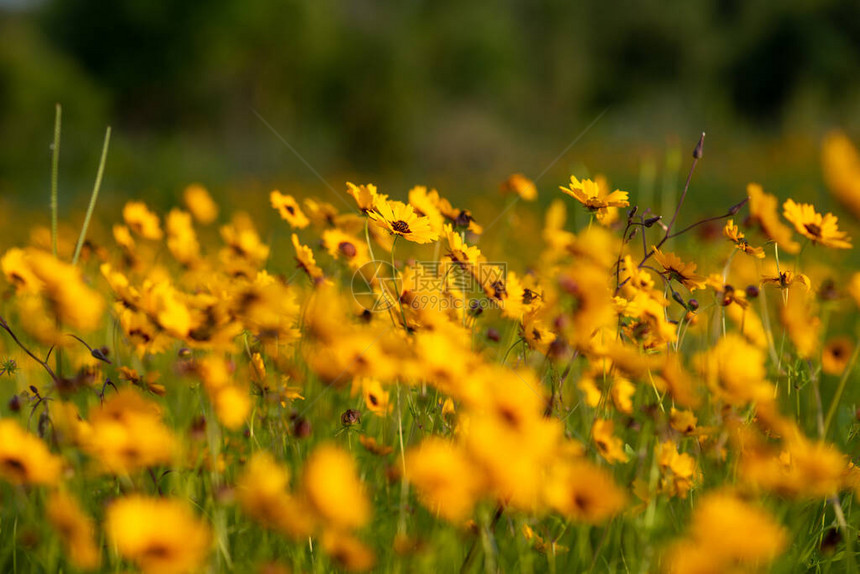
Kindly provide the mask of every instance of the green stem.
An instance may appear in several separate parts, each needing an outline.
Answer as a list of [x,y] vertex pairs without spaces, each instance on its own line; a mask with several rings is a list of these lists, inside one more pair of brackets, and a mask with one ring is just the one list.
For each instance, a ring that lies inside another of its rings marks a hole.
[[395,295],[399,306],[403,327],[409,335],[409,329],[404,310],[401,298],[400,290],[397,279],[397,269],[395,263],[395,251],[397,240],[400,236],[395,235],[392,245],[391,254],[391,259],[392,275],[395,291]]
[[75,249],[72,261],[72,265],[76,265],[85,239],[90,221],[95,207],[102,181],[109,146],[111,131],[109,126],[106,131],[101,158],[100,161],[94,186],[85,218]]
[[52,240],[52,253],[56,258],[58,251],[58,174],[61,132],[62,110],[61,106],[58,102],[55,107],[55,113],[54,136],[52,148],[51,175],[51,195],[50,200],[51,218]]
[[849,529],[841,504],[837,495],[833,495],[829,500],[833,507],[839,526],[842,531],[844,540],[846,541],[845,553],[847,557],[848,572],[855,574],[858,570],[854,549],[854,539],[857,535]]
[[829,430],[834,418],[848,379],[860,354],[860,344],[857,344],[851,357],[843,373],[832,401],[825,418],[822,438],[826,439]]
[[365,237],[368,248],[371,261],[375,261],[376,260],[374,255],[369,232],[369,218],[365,217]]

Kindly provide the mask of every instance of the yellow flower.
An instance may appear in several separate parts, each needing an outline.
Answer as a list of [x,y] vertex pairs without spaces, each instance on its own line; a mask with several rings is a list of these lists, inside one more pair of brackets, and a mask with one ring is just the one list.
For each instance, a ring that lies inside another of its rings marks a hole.
[[377,198],[374,203],[373,210],[367,212],[369,217],[381,228],[387,230],[390,234],[401,236],[410,241],[421,244],[434,242],[438,237],[438,233],[434,232],[429,217],[416,215],[412,206],[401,202]]
[[687,494],[699,476],[695,459],[686,453],[679,453],[676,444],[672,441],[667,441],[657,445],[655,454],[664,477],[661,480],[661,490],[671,497],[686,498]]
[[798,204],[789,198],[784,204],[784,217],[792,223],[798,232],[811,240],[815,244],[820,244],[826,247],[848,249],[852,247],[851,240],[846,233],[838,230],[837,224],[838,218],[830,213],[823,215],[817,213],[811,204]]
[[706,284],[706,278],[695,274],[697,266],[695,263],[685,263],[676,255],[672,253],[663,253],[654,246],[654,258],[663,268],[669,279],[673,279],[679,282],[691,291],[704,288]]
[[833,375],[841,375],[847,366],[854,348],[853,342],[848,337],[836,337],[829,340],[825,345],[822,352],[822,369],[825,373]]
[[139,201],[130,201],[125,206],[123,210],[123,218],[126,224],[130,228],[136,233],[145,239],[160,240],[163,235],[158,216],[150,211],[144,203]]
[[570,460],[564,459],[553,464],[550,468],[544,489],[544,497],[549,507],[563,514],[571,520],[593,524],[599,524],[623,510],[627,497],[624,491],[618,487],[608,472],[585,460]]
[[532,181],[520,173],[514,173],[506,181],[501,184],[501,189],[503,193],[514,193],[522,199],[526,201],[534,201],[537,197],[537,189],[533,181]]
[[733,405],[741,405],[754,401],[767,401],[773,398],[772,386],[765,380],[764,351],[750,344],[739,334],[729,333],[721,339],[713,348],[698,355],[696,361],[699,370],[710,388],[718,397]]
[[178,209],[172,209],[166,218],[167,244],[168,248],[179,263],[190,267],[197,263],[200,257],[200,246],[192,224],[191,214]]
[[336,446],[326,444],[316,448],[305,464],[302,483],[304,491],[316,512],[324,522],[335,528],[353,529],[363,527],[370,520],[371,508],[365,490],[357,475],[355,463],[350,454]]
[[674,407],[672,407],[670,411],[670,425],[677,431],[684,434],[689,434],[695,432],[698,421],[697,418],[692,411],[686,410],[679,410]]
[[249,277],[253,277],[258,269],[268,258],[271,248],[261,240],[250,216],[244,213],[239,213],[234,216],[231,223],[221,227],[220,232],[222,238],[227,247],[221,251],[220,258],[228,273],[234,276],[243,275]]
[[778,244],[777,245],[788,253],[795,254],[800,251],[800,244],[792,239],[791,229],[780,221],[777,212],[778,202],[775,196],[765,193],[759,184],[751,183],[746,187],[749,199],[749,206],[751,218],[757,222],[766,236]]
[[[493,493],[498,498],[519,509],[534,511],[540,506],[542,487],[547,465],[558,454],[558,447],[563,437],[563,429],[558,419],[543,416],[547,403],[535,373],[525,370],[515,371],[500,367],[478,371],[472,370],[469,377],[477,383],[471,392],[464,392],[464,402],[468,409],[468,430],[464,431],[465,445],[474,462],[483,468]],[[464,383],[458,381],[462,392]]]
[[606,271],[594,264],[579,261],[563,269],[558,274],[559,295],[562,297],[560,305],[570,305],[570,321],[566,321],[564,332],[571,344],[581,347],[587,346],[595,332],[614,323],[617,317],[614,309],[612,295]]
[[31,269],[27,261],[28,257],[26,252],[19,248],[11,248],[5,253],[0,261],[0,267],[7,281],[16,288],[17,293],[38,293],[42,286],[41,282]]
[[335,530],[327,530],[322,536],[322,545],[325,551],[341,568],[353,572],[364,572],[372,569],[376,563],[375,553],[369,547],[350,534]]
[[339,215],[338,209],[332,204],[327,202],[323,202],[313,198],[307,198],[303,200],[304,211],[311,222],[322,227],[338,225],[342,222],[349,221],[361,222],[361,218],[353,214]]
[[426,216],[429,220],[431,228],[434,232],[438,234],[442,233],[445,219],[442,213],[438,207],[438,193],[434,190],[428,194],[426,186],[417,186],[410,189],[408,196],[408,202],[414,209],[417,215],[422,216]]
[[394,448],[391,446],[379,444],[374,438],[366,435],[359,435],[359,441],[366,450],[372,454],[379,456],[385,456],[394,452]]
[[24,430],[14,419],[0,419],[0,477],[10,483],[16,485],[31,484],[54,485],[59,481],[62,468],[62,459],[52,454],[40,439]]
[[783,442],[782,449],[769,448],[755,443],[745,444],[740,469],[745,480],[758,487],[772,491],[784,496],[812,499],[824,499],[834,495],[843,487],[845,476],[849,460],[834,447],[822,441],[812,441],[802,435],[800,430],[790,423],[782,423],[782,430],[789,434]]
[[848,287],[848,292],[854,301],[857,306],[860,306],[860,272],[855,272],[851,277]]
[[132,256],[136,247],[136,243],[128,226],[120,224],[115,224],[112,228],[112,232],[115,242],[124,249],[126,253]]
[[217,218],[219,210],[217,205],[203,185],[195,184],[191,184],[184,190],[183,199],[186,206],[193,216],[195,220],[204,225],[211,223]]
[[618,462],[626,462],[630,459],[624,451],[624,442],[618,437],[614,436],[614,422],[611,420],[599,419],[595,419],[592,428],[592,438],[598,451],[603,458],[612,465]]
[[292,241],[296,254],[296,260],[300,268],[305,271],[312,281],[316,284],[324,282],[325,278],[323,271],[316,263],[313,251],[308,247],[300,243],[298,236],[294,233],[292,236]]
[[92,431],[85,438],[83,449],[96,459],[104,471],[115,474],[125,474],[159,464],[170,464],[176,449],[176,442],[172,434],[161,421],[161,408],[155,403],[147,400],[131,388],[123,388],[119,393],[111,395],[102,405],[90,411],[90,420]]
[[814,299],[807,293],[797,288],[792,288],[789,292],[784,306],[780,308],[780,318],[791,340],[794,344],[798,354],[802,358],[810,358],[818,348],[821,328],[821,320],[813,312]]
[[759,247],[753,247],[744,239],[744,235],[734,223],[731,218],[727,223],[723,230],[724,236],[734,243],[739,250],[749,255],[751,255],[757,258],[764,258],[765,254],[763,248]]
[[270,195],[271,206],[278,211],[282,219],[286,220],[294,229],[303,229],[309,225],[310,221],[305,215],[292,195],[286,195],[277,190],[273,190]]
[[96,533],[94,521],[83,511],[77,501],[70,495],[62,491],[55,491],[49,496],[46,506],[46,511],[48,519],[60,538],[70,562],[78,569],[85,570],[97,569],[101,561],[100,550],[96,543]]
[[796,283],[804,287],[807,292],[811,289],[811,283],[809,277],[801,273],[796,273],[790,270],[787,270],[776,275],[762,275],[761,280],[763,284],[769,284],[778,286],[782,289],[786,289]]
[[217,390],[212,395],[212,400],[218,420],[228,429],[235,430],[241,427],[245,422],[251,411],[252,405],[248,389],[235,385],[230,385]]
[[628,192],[617,190],[610,192],[608,187],[597,182],[587,179],[580,181],[574,176],[570,176],[570,186],[559,188],[565,193],[573,197],[582,204],[590,211],[595,212],[601,223],[609,214],[609,208],[629,207]]
[[459,523],[470,516],[475,503],[482,493],[483,482],[481,474],[474,466],[461,446],[438,437],[434,437],[423,440],[420,445],[409,450],[406,456],[407,478],[415,487],[423,504],[432,512],[452,522]]
[[236,484],[236,496],[242,510],[265,527],[274,529],[294,538],[303,538],[312,534],[314,527],[313,518],[309,510],[300,501],[289,495],[289,474],[286,467],[276,462],[269,452],[255,452],[245,467]]
[[763,567],[763,562],[771,560],[783,551],[787,542],[786,531],[768,515],[731,492],[721,491],[709,494],[701,499],[695,507],[688,536],[671,547],[667,556],[667,572],[725,572],[743,565]]
[[358,206],[362,211],[367,213],[373,209],[378,198],[387,199],[387,195],[379,194],[375,185],[371,184],[361,185],[357,186],[351,182],[347,182],[347,191],[355,200]]
[[367,409],[378,416],[384,417],[392,411],[393,407],[389,399],[389,392],[383,390],[382,386],[379,380],[367,378],[359,378],[353,380],[352,389],[353,395],[360,391],[364,398]]
[[633,406],[632,399],[636,392],[636,388],[630,380],[622,376],[618,375],[613,379],[610,391],[613,403],[618,411],[625,414],[632,414],[633,410]]
[[86,284],[79,269],[54,257],[50,254],[36,249],[27,249],[25,253],[29,269],[41,284],[40,297],[23,297],[18,300],[21,312],[20,316],[25,328],[42,341],[46,343],[67,345],[68,341],[57,328],[56,324],[52,325],[43,322],[50,318],[49,323],[55,323],[52,316],[56,315],[63,324],[84,331],[92,331],[100,325],[104,308],[104,302],[100,295]]
[[323,246],[334,259],[345,260],[351,269],[357,269],[369,262],[368,249],[366,242],[346,233],[341,230],[336,228],[323,230],[322,239]]
[[211,547],[211,534],[208,525],[199,520],[185,503],[175,499],[149,498],[138,495],[132,495],[115,501],[107,510],[105,528],[107,535],[120,555],[138,565],[145,574],[166,574],[195,572],[201,569]]
[[852,212],[855,217],[860,217],[860,156],[850,140],[842,132],[833,132],[826,136],[822,145],[822,167],[826,183],[836,198]]

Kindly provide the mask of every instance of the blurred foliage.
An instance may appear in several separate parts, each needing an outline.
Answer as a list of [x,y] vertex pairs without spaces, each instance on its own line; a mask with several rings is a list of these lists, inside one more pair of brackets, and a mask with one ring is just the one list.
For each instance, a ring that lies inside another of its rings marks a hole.
[[249,176],[307,178],[309,174],[256,116],[254,110],[324,173],[396,173],[412,182],[450,172],[486,173],[495,178],[527,166],[538,172],[591,120],[608,108],[591,141],[665,141],[666,134],[694,134],[703,129],[765,137],[790,133],[818,134],[836,124],[856,130],[860,116],[860,3],[849,1],[787,1],[621,2],[541,0],[412,1],[386,4],[364,0],[266,0],[189,2],[51,0],[33,9],[3,14],[0,54],[0,185],[17,193],[47,183],[46,157],[55,100],[66,109],[63,164],[66,178],[91,180],[105,123],[115,126],[110,172],[129,177],[139,189],[174,187],[195,178],[222,181]]

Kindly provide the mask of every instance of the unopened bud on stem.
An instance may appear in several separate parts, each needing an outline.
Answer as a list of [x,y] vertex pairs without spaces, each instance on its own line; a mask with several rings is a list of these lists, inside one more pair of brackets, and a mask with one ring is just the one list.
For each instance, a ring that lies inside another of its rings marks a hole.
[[702,132],[700,139],[693,152],[693,157],[696,159],[701,159],[703,156],[703,145],[705,136],[705,132]]

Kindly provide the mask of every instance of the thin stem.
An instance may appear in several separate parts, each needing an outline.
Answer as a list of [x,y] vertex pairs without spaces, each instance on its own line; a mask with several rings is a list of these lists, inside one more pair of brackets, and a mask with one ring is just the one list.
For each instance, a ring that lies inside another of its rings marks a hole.
[[100,161],[94,186],[85,218],[76,246],[71,264],[76,265],[85,239],[90,221],[95,207],[102,181],[109,146],[111,131],[111,127],[108,126],[106,132]]
[[369,232],[369,218],[365,217],[365,237],[368,248],[371,261],[375,261],[376,260],[374,255]]
[[693,154],[693,161],[690,168],[681,197],[678,203],[671,219],[667,227],[663,237],[653,250],[647,253],[640,264],[640,268],[655,252],[658,249],[664,245],[666,241],[670,238],[671,230],[675,222],[686,197],[693,173],[700,157],[704,139],[705,133],[703,132]]
[[58,175],[61,133],[62,111],[61,105],[57,102],[55,109],[54,137],[52,146],[51,177],[51,195],[50,199],[51,219],[52,241],[52,253],[56,258],[58,251]]
[[848,571],[855,574],[858,570],[856,561],[853,542],[856,535],[850,531],[838,496],[834,495],[829,500],[833,507],[843,538],[846,542],[846,547],[845,552],[848,558]]
[[0,317],[0,327],[8,333],[12,337],[16,344],[45,369],[55,383],[59,381],[57,376],[47,363],[36,356],[19,340],[6,321],[3,317]]
[[826,439],[829,430],[834,418],[849,377],[853,370],[856,362],[860,353],[860,343],[855,348],[838,384],[837,389],[824,421],[824,425],[822,437]]
[[731,210],[725,214],[704,219],[692,224],[685,228],[669,235],[669,238],[673,238],[679,236],[688,231],[698,226],[709,222],[716,221],[730,217],[733,217],[737,212],[737,210],[748,202],[748,198],[746,198]]
[[409,329],[404,310],[401,297],[400,288],[398,285],[397,276],[397,269],[395,265],[395,249],[398,237],[400,236],[395,235],[392,245],[391,254],[391,258],[392,276],[394,284],[395,294],[399,307],[404,329],[409,333]]

